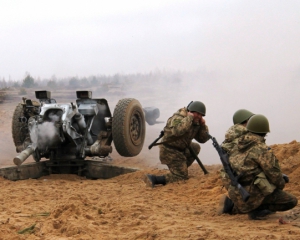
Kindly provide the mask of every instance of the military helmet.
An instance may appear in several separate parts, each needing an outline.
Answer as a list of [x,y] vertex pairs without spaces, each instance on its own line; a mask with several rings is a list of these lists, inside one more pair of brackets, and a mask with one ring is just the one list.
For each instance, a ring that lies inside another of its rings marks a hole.
[[206,108],[204,104],[202,102],[198,101],[192,101],[188,106],[188,108],[187,106],[188,111],[193,112],[197,112],[203,115],[204,117],[206,113]]
[[252,116],[254,115],[253,113],[245,109],[240,109],[236,111],[233,116],[233,123],[236,124],[241,123],[247,120]]
[[260,114],[255,114],[257,115],[253,115],[249,120],[246,127],[248,131],[255,133],[266,133],[270,132],[269,124],[268,120],[265,116]]

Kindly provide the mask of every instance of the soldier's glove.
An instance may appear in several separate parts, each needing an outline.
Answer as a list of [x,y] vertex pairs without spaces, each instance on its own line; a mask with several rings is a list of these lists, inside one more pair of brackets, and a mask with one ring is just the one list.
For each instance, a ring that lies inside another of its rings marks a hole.
[[282,174],[283,180],[284,178],[285,183],[288,183],[289,182],[289,178],[286,174]]

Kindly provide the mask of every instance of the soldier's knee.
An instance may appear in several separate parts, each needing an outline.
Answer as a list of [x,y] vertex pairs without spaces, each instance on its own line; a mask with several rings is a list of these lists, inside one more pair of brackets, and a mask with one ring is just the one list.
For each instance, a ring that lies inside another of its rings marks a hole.
[[200,151],[201,148],[199,144],[196,145],[196,151],[195,149],[196,153],[198,153],[199,155]]
[[196,143],[192,142],[194,143],[191,143],[191,146],[196,154],[198,155],[200,152],[201,148],[200,144]]
[[298,202],[298,200],[294,195],[293,202],[292,200],[293,207],[297,206]]
[[292,195],[290,199],[286,204],[285,206],[287,211],[288,210],[294,208],[296,205],[297,207],[298,201],[298,199],[294,196]]

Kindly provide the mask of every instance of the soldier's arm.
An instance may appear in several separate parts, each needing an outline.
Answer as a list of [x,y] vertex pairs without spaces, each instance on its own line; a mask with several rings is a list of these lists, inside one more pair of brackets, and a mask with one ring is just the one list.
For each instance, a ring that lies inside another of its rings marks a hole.
[[208,141],[209,139],[209,137],[207,133],[209,132],[208,127],[207,125],[201,125],[201,126],[196,136],[195,135],[195,140],[199,142],[200,143],[204,143]]
[[190,128],[192,124],[193,120],[193,116],[189,116],[189,115],[185,117],[176,115],[178,116],[174,116],[172,120],[171,121],[171,130],[173,135],[176,136],[180,136],[186,133]]
[[234,130],[234,126],[233,126],[229,128],[225,134],[225,138],[224,143],[233,141],[237,136],[236,135]]
[[243,135],[247,133],[248,132],[246,128],[245,126],[244,128],[244,126],[240,124],[236,124],[234,125],[228,129],[225,135],[225,139],[224,142],[231,142],[235,139],[238,138]]
[[270,183],[274,184],[277,188],[282,189],[284,188],[285,184],[285,182],[282,176],[282,173],[280,168],[278,159],[276,157],[272,152],[267,150],[267,147],[263,152],[260,159],[260,163],[259,163],[268,179]]

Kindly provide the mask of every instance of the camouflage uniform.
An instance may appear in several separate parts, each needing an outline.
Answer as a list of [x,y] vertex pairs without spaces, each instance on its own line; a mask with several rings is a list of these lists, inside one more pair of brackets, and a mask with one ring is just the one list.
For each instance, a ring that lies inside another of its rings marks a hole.
[[[275,155],[268,148],[263,137],[250,132],[238,138],[238,145],[236,145],[232,151],[234,154],[230,155],[229,160],[233,171],[238,175],[243,174],[239,181],[240,184],[249,192],[250,196],[249,200],[245,203],[242,199],[237,188],[230,185],[228,189],[229,198],[234,202],[234,208],[236,212],[243,213],[247,213],[256,209],[263,210],[265,209],[273,212],[278,211],[284,211],[292,208],[297,205],[297,201],[296,197],[282,190],[285,186],[285,182],[283,178],[279,163]],[[276,189],[271,194],[264,196],[261,190],[254,183],[257,175],[261,173],[263,171],[269,183],[275,185]]]
[[[248,132],[248,131],[244,125],[239,123],[230,127],[225,134],[225,139],[222,144],[221,147],[230,155],[235,146],[239,143],[238,142],[239,137],[240,137]],[[220,172],[221,179],[224,187],[228,190],[228,188],[230,184],[231,181],[230,180],[224,169],[222,168]]]
[[188,167],[194,162],[195,158],[191,154],[188,148],[190,145],[194,152],[198,155],[200,151],[200,145],[191,141],[194,139],[200,143],[205,143],[209,138],[207,134],[209,128],[205,125],[202,125],[198,123],[193,123],[193,116],[189,116],[187,108],[181,108],[169,118],[166,125],[164,129],[164,136],[161,141],[167,143],[160,145],[160,159],[161,163],[167,165],[170,171],[170,173],[165,176],[167,182],[173,182],[184,179],[188,179]]
[[240,124],[236,124],[234,125],[228,129],[225,135],[225,139],[223,143],[222,144],[222,148],[229,154],[236,144],[237,144],[238,138],[247,133],[248,131],[244,125]]

